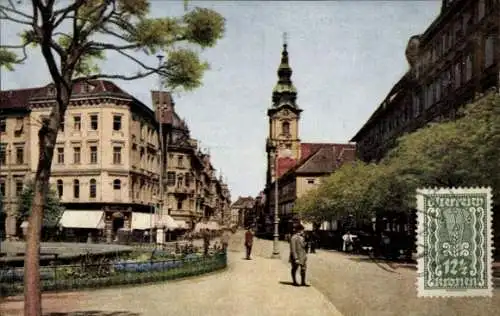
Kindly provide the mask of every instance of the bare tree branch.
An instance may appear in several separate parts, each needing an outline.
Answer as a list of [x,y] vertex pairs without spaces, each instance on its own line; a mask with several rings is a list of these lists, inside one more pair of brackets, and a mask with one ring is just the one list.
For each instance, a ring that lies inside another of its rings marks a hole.
[[0,20],[8,20],[17,23],[31,26],[32,22],[31,20],[29,21],[21,20],[8,15],[6,12],[6,11],[1,5],[0,8]]
[[78,81],[81,80],[85,80],[85,81],[89,80],[104,79],[115,79],[124,80],[128,81],[133,80],[144,78],[156,73],[158,73],[157,72],[156,68],[155,70],[151,70],[143,73],[138,73],[135,75],[128,76],[124,75],[119,75],[101,74],[97,74],[79,78],[75,79]]
[[9,12],[20,16],[27,19],[31,21],[33,18],[33,17],[23,12],[13,8],[9,8],[9,7],[4,5],[0,5],[0,10],[3,11]]
[[75,16],[76,16],[78,11],[85,2],[87,0],[75,0],[75,3],[72,4],[66,7],[59,10],[54,11],[53,16],[56,17],[60,16],[59,17],[54,23],[54,28],[57,28],[64,20],[68,18],[68,14],[72,13],[70,12],[75,12]]

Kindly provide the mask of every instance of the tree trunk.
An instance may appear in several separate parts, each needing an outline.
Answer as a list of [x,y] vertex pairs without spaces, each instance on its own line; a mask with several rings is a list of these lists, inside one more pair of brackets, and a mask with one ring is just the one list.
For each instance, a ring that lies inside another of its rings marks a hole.
[[31,213],[29,220],[25,254],[24,292],[25,296],[24,316],[42,316],[42,311],[39,264],[40,254],[40,244],[43,215],[45,200],[48,191],[51,168],[51,164],[57,135],[57,131],[61,120],[59,115],[58,104],[53,108],[50,119],[44,119],[40,130],[38,134],[39,142],[39,158],[37,172],[34,181],[34,194]]

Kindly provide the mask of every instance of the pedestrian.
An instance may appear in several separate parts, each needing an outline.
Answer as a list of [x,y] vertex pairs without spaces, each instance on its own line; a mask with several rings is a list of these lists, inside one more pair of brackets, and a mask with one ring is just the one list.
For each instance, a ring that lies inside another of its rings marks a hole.
[[343,238],[343,250],[344,252],[348,252],[352,251],[353,247],[353,235],[349,232],[351,231],[347,231],[347,233],[343,235],[342,240]]
[[318,248],[319,239],[316,231],[313,231],[311,234],[310,251],[311,249],[310,253],[316,253],[316,249]]
[[253,243],[253,233],[250,227],[249,227],[246,232],[245,235],[245,242],[246,254],[246,258],[247,260],[251,260],[251,254]]
[[295,234],[291,237],[290,244],[290,255],[289,260],[291,264],[291,273],[294,286],[299,286],[296,280],[296,272],[300,267],[301,286],[308,286],[306,283],[307,254],[306,249],[306,244],[304,236],[304,228],[300,223],[295,230]]
[[230,236],[229,229],[227,228],[225,228],[222,234],[221,239],[222,247],[224,252],[227,252],[227,250],[229,242]]
[[204,229],[202,232],[203,243],[204,251],[204,255],[206,256],[208,255],[208,251],[210,246],[210,235],[208,229]]

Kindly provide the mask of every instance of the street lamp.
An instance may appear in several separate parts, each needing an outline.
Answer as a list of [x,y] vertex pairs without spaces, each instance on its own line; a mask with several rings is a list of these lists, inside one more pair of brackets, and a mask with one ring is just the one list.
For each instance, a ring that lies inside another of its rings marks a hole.
[[151,209],[150,216],[150,230],[149,243],[151,244],[153,241],[153,218],[155,211],[155,207],[156,195],[153,194],[152,197]]
[[283,149],[280,153],[277,147],[274,152],[275,168],[275,200],[274,223],[274,232],[273,249],[272,258],[280,258],[279,243],[279,216],[278,218],[279,206],[279,159],[281,157],[290,157],[292,153],[289,149]]

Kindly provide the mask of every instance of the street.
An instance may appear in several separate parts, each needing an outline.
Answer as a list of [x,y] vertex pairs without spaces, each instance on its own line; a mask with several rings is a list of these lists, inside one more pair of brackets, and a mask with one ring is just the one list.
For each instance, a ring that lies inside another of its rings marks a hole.
[[[398,264],[377,263],[369,258],[341,253],[334,251],[320,250],[315,254],[310,254],[308,258],[308,273],[310,283],[329,299],[332,304],[345,316],[386,316],[391,315],[398,316],[403,314],[414,316],[446,315],[491,316],[500,314],[500,289],[495,288],[493,298],[439,298],[425,299],[416,297],[416,270],[408,265],[398,267]],[[272,241],[257,239],[255,246],[255,255],[269,257],[272,251]],[[288,244],[280,241],[281,256],[283,263],[287,263],[289,251]]]

